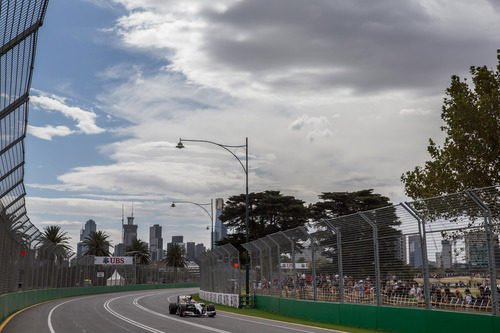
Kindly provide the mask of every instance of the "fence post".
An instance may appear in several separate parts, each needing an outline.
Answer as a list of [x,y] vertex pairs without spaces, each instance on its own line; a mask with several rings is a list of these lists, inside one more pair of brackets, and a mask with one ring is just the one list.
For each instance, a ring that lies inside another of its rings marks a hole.
[[263,238],[260,238],[259,241],[265,245],[267,247],[269,255],[269,277],[268,281],[269,285],[269,295],[271,295],[272,283],[272,249],[270,245],[265,242]]
[[277,251],[278,267],[278,282],[279,292],[279,296],[282,297],[282,290],[281,271],[281,267],[280,248],[279,243],[274,240],[270,235],[265,236],[270,239],[277,247]]
[[295,252],[295,246],[294,241],[283,232],[280,232],[285,238],[289,240],[291,245],[292,259],[293,275],[294,275],[293,279],[294,283],[294,298],[298,297],[297,296],[297,276],[296,271]]
[[335,232],[336,236],[338,257],[338,263],[339,285],[339,297],[340,303],[344,303],[344,277],[343,273],[342,254],[341,235],[340,228],[335,227],[330,221],[324,220],[323,221],[324,223]]
[[405,202],[400,204],[417,222],[421,244],[422,260],[423,277],[424,285],[424,292],[425,304],[427,310],[432,308],[430,288],[429,273],[428,260],[427,247],[426,234],[425,223],[416,210],[407,203]]
[[373,231],[374,247],[375,266],[376,274],[376,292],[377,304],[379,307],[382,303],[381,282],[380,262],[379,257],[378,230],[376,224],[372,221],[363,213],[358,213],[362,218],[366,222],[371,226]]
[[487,205],[481,200],[477,196],[474,192],[469,191],[465,191],[466,196],[473,200],[475,204],[479,207],[483,214],[485,227],[487,244],[488,248],[488,265],[490,277],[490,285],[492,300],[492,314],[497,315],[498,300],[497,289],[497,282],[495,260],[494,246],[492,226],[491,219],[491,211]]

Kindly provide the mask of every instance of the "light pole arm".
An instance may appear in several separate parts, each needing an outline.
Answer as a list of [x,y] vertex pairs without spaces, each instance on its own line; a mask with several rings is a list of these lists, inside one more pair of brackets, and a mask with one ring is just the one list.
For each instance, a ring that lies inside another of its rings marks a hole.
[[204,207],[202,206],[207,205],[211,205],[211,203],[204,204],[194,203],[196,202],[184,201],[173,201],[172,204],[176,204],[183,203],[192,204],[197,206],[204,210],[209,217],[212,222],[213,218],[213,212],[211,213]]
[[225,145],[217,143],[212,141],[204,140],[188,139],[184,139],[180,138],[180,142],[184,141],[188,142],[192,142],[209,143],[220,147],[224,149],[234,156],[242,167],[245,174],[248,174],[248,169],[243,163],[239,157],[232,151],[228,148],[246,148],[248,151],[248,146],[247,144],[243,145]]

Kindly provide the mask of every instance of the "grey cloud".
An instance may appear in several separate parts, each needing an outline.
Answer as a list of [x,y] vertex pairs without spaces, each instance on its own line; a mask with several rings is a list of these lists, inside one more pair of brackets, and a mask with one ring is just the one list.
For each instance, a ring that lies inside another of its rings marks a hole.
[[[205,16],[212,24],[205,37],[204,47],[213,61],[226,65],[233,69],[253,73],[256,79],[281,89],[302,87],[312,89],[343,87],[363,92],[393,89],[425,89],[446,83],[451,74],[461,74],[471,65],[479,65],[486,61],[493,63],[495,46],[500,44],[500,37],[493,40],[486,34],[482,36],[464,33],[470,28],[465,24],[457,29],[447,26],[415,1],[403,1],[388,0],[372,2],[361,1],[285,0],[253,0],[239,2],[224,13],[204,12]],[[315,74],[290,75],[274,79],[274,74],[301,69],[315,69]],[[486,2],[482,2],[483,11],[492,11]],[[500,24],[491,28],[500,28]]]

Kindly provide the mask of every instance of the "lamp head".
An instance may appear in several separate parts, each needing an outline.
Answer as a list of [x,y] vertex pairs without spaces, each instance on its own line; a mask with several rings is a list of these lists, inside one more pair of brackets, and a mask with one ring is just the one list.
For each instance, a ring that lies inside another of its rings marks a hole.
[[183,144],[181,138],[176,146],[176,148],[181,149],[185,148]]
[[176,207],[175,203],[173,201],[171,205],[172,208]]

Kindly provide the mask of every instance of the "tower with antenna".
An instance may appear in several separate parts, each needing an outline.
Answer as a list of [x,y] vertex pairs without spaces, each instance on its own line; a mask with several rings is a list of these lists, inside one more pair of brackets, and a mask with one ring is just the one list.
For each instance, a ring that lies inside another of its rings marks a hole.
[[137,232],[138,226],[134,224],[133,207],[132,205],[132,209],[131,216],[127,217],[127,224],[123,224],[124,222],[122,217],[123,243],[126,247],[127,247],[131,246],[134,241],[137,240]]

